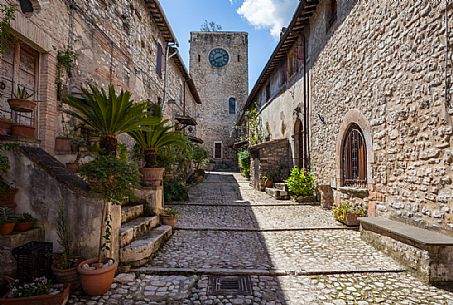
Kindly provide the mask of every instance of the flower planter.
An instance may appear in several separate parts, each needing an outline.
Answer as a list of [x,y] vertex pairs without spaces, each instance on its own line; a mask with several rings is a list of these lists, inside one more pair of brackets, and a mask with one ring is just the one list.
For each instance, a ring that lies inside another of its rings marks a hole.
[[57,283],[65,284],[69,284],[71,289],[74,289],[80,287],[80,282],[79,275],[77,270],[77,266],[67,269],[57,269],[56,264],[52,264],[51,269],[55,277]]
[[66,137],[59,137],[55,138],[55,153],[60,154],[70,154],[73,152],[72,143],[73,142],[72,138]]
[[8,99],[8,103],[9,103],[11,109],[18,112],[33,112],[36,107],[37,104],[36,101],[31,100],[19,99]]
[[348,226],[359,226],[358,216],[354,214],[350,213],[346,213],[344,222],[342,222]]
[[95,270],[86,270],[81,267],[85,264],[89,265],[97,262],[99,260],[97,258],[93,258],[80,262],[77,268],[80,276],[80,282],[83,290],[87,295],[94,296],[99,296],[105,294],[110,288],[113,281],[116,270],[118,266],[118,262],[114,261],[114,264],[111,266]]
[[16,208],[15,197],[18,190],[19,189],[14,188],[10,188],[10,190],[5,192],[0,192],[0,206],[3,207],[7,207],[13,210]]
[[16,224],[17,223],[4,223],[0,225],[0,235],[8,235],[12,233]]
[[9,120],[0,120],[0,135],[10,135],[11,133],[12,122]]
[[141,168],[140,171],[142,175],[142,182],[143,186],[148,187],[158,187],[162,186],[163,176],[164,172],[164,168]]
[[0,299],[0,304],[5,305],[61,305],[65,305],[68,301],[69,297],[70,285],[64,285],[63,291],[56,295],[45,295],[29,297],[13,298],[7,298],[6,296]]
[[27,138],[34,139],[35,137],[35,128],[31,126],[27,125],[17,124],[12,124],[11,134],[14,136],[15,136],[23,138]]
[[17,232],[25,232],[31,230],[33,227],[33,223],[16,223],[15,228],[14,226],[14,231]]
[[177,218],[176,216],[162,215],[160,215],[160,219],[162,224],[165,225],[171,226],[173,229],[176,226]]

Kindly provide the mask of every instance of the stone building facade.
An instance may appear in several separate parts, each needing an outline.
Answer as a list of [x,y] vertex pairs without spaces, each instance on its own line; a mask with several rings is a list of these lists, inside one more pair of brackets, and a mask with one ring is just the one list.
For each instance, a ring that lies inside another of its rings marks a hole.
[[[63,135],[63,126],[67,123],[60,110],[61,103],[58,99],[56,86],[58,53],[68,50],[75,51],[76,57],[71,77],[64,72],[60,80],[62,91],[75,95],[81,94],[81,86],[92,84],[105,87],[110,84],[132,92],[134,100],[146,100],[152,103],[161,103],[165,105],[165,115],[173,119],[177,115],[189,115],[195,118],[197,109],[196,105],[201,102],[194,84],[177,50],[177,41],[167,20],[158,0],[146,1],[142,0],[126,1],[94,1],[60,0],[53,1],[31,0],[34,9],[30,12],[22,12],[16,0],[10,2],[17,5],[16,17],[12,24],[11,42],[5,50],[2,62],[1,108],[4,115],[9,116],[10,110],[6,102],[18,84],[24,85],[35,92],[34,99],[40,100],[34,119],[36,130],[36,136],[45,150],[53,154],[55,137]],[[18,76],[13,76],[12,70],[19,70]],[[4,0],[0,3],[10,3]]]
[[198,131],[209,153],[209,157],[217,163],[226,166],[235,166],[236,151],[231,148],[234,141],[231,136],[233,126],[237,119],[239,113],[245,103],[248,92],[248,34],[244,32],[192,32],[190,42],[190,72],[200,92],[200,96],[204,103],[199,112],[198,121]]
[[247,110],[257,103],[260,115],[260,122],[265,138],[272,140],[287,138],[290,142],[294,165],[311,166],[319,185],[332,190],[336,202],[349,199],[367,207],[369,216],[384,216],[453,235],[453,183],[452,159],[453,107],[452,66],[453,52],[452,43],[453,5],[448,1],[409,1],[405,5],[392,1],[366,1],[326,0],[319,3],[301,1],[292,21],[247,100]]

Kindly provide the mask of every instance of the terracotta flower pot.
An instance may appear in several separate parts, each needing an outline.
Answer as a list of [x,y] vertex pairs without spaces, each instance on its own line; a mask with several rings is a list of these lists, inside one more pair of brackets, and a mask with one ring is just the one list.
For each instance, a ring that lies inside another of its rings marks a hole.
[[143,186],[148,187],[157,187],[162,186],[163,176],[164,172],[164,168],[141,168],[140,171],[142,175],[142,180]]
[[33,126],[18,124],[12,124],[11,134],[18,137],[34,139],[35,137],[35,129]]
[[71,163],[66,163],[66,167],[73,172],[77,172],[77,171],[79,167],[79,163],[75,162],[69,162]]
[[172,227],[173,229],[176,226],[177,218],[176,216],[162,215],[160,215],[161,222],[163,225],[167,225]]
[[8,103],[9,103],[11,109],[18,112],[33,112],[36,107],[37,104],[36,101],[31,100],[19,99],[8,99]]
[[0,225],[0,235],[8,235],[12,233],[16,224],[17,223],[4,223]]
[[31,230],[33,227],[33,223],[16,223],[15,228],[14,226],[14,231],[19,232],[25,232]]
[[58,137],[56,138],[55,139],[55,153],[60,154],[70,154],[73,152],[72,145],[72,138],[66,137]]
[[273,182],[271,180],[267,180],[265,186],[266,184],[266,188],[272,188],[273,186]]
[[3,207],[7,207],[13,210],[16,208],[15,197],[18,190],[19,189],[14,188],[10,188],[10,190],[5,192],[0,192],[0,206]]
[[116,270],[118,266],[118,262],[114,261],[114,263],[112,266],[100,269],[94,270],[86,270],[82,269],[82,265],[87,264],[89,265],[98,261],[98,258],[92,258],[87,260],[80,262],[77,268],[80,276],[80,282],[83,290],[87,295],[94,296],[99,296],[105,294],[110,288],[113,281]]
[[57,268],[55,263],[51,265],[51,269],[55,277],[57,283],[65,284],[69,284],[72,290],[73,289],[80,287],[80,282],[79,275],[77,270],[77,266],[67,269],[59,269]]
[[9,120],[0,120],[0,135],[10,135],[11,133],[12,122]]
[[0,304],[5,305],[22,305],[26,304],[31,305],[62,305],[67,303],[69,297],[70,285],[64,285],[63,291],[56,295],[43,295],[30,297],[10,298],[4,297],[0,299]]

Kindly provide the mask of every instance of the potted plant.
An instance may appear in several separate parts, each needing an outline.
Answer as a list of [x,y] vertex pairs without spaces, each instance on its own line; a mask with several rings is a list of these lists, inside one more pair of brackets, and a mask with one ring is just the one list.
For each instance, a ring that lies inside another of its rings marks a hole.
[[364,217],[366,214],[366,210],[359,205],[352,204],[350,201],[346,200],[341,202],[338,204],[334,204],[333,208],[333,212],[336,219],[341,222],[349,226],[358,226],[359,224],[358,217]]
[[32,216],[32,215],[28,213],[24,213],[19,215],[16,217],[16,224],[14,228],[14,231],[19,232],[25,232],[30,230],[33,228],[37,221],[37,219]]
[[61,305],[66,304],[69,298],[69,292],[70,288],[69,285],[60,285],[62,284],[55,285],[45,277],[35,278],[32,283],[20,283],[18,279],[9,283],[10,290],[4,297],[0,297],[0,304],[5,305],[21,305],[25,304],[40,305]]
[[0,156],[0,207],[7,207],[11,209],[15,209],[16,205],[15,201],[15,197],[18,190],[10,185],[6,182],[4,176],[8,171],[10,167],[9,161],[8,157],[1,155]]
[[0,207],[0,235],[8,235],[12,233],[14,229],[16,222],[15,224],[15,220],[11,215],[11,210],[5,207]]
[[110,210],[111,204],[122,204],[133,195],[134,189],[138,186],[140,179],[140,175],[135,165],[110,155],[100,155],[93,161],[85,164],[80,167],[80,174],[89,184],[93,192],[97,193],[103,198],[102,209],[102,222],[100,228],[99,250],[98,257],[90,259],[80,262],[77,269],[80,275],[80,280],[82,288],[87,295],[103,295],[111,286],[118,264],[114,259],[109,258],[110,254],[111,222]]
[[150,117],[156,123],[144,125],[141,129],[131,131],[127,133],[141,146],[144,153],[144,157],[145,163],[143,168],[139,168],[142,175],[142,184],[146,187],[158,187],[162,186],[163,180],[164,168],[159,166],[157,159],[158,150],[164,147],[172,145],[187,145],[188,141],[182,133],[178,131],[173,131],[174,127],[168,124],[169,120],[163,120],[159,104],[154,104]]
[[176,225],[177,217],[179,213],[179,211],[174,208],[162,208],[160,212],[160,219],[162,224],[164,225],[168,225],[172,227],[175,227]]
[[121,90],[120,94],[116,94],[114,86],[110,85],[107,93],[104,89],[99,90],[96,86],[90,85],[90,90],[82,88],[83,98],[69,96],[62,101],[71,108],[63,111],[79,120],[86,127],[99,136],[99,144],[101,153],[116,156],[117,144],[117,135],[135,130],[141,128],[141,126],[154,123],[156,121],[146,116],[148,104],[143,102],[135,103],[131,98],[131,92]]
[[28,92],[25,86],[18,84],[16,90],[15,94],[13,91],[13,94],[14,98],[10,99],[7,100],[9,105],[12,110],[19,112],[33,112],[36,107],[37,102],[29,99],[35,94],[32,92]]
[[316,197],[314,196],[315,186],[315,179],[312,173],[308,171],[303,168],[299,168],[295,167],[291,171],[290,177],[285,181],[287,183],[290,193],[294,196],[296,201],[302,203],[316,202]]

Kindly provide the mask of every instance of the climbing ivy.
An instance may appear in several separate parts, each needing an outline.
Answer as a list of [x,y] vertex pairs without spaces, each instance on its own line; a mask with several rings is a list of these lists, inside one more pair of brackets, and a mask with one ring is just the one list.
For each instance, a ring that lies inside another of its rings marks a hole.
[[70,49],[65,49],[67,50],[62,50],[58,52],[57,56],[56,73],[56,78],[55,83],[57,86],[57,98],[60,99],[62,98],[63,74],[66,71],[66,77],[71,78],[72,76],[73,66],[76,59],[76,53]]
[[16,9],[14,5],[10,4],[0,4],[0,12],[2,16],[0,19],[0,54],[4,54],[3,53],[5,49],[5,45],[9,37],[11,29],[11,23],[15,18],[15,13]]
[[251,108],[251,109],[245,112],[245,116],[247,120],[248,126],[248,134],[249,144],[251,145],[255,145],[259,143],[263,142],[263,134],[261,124],[261,119],[257,109],[258,108],[256,104]]

